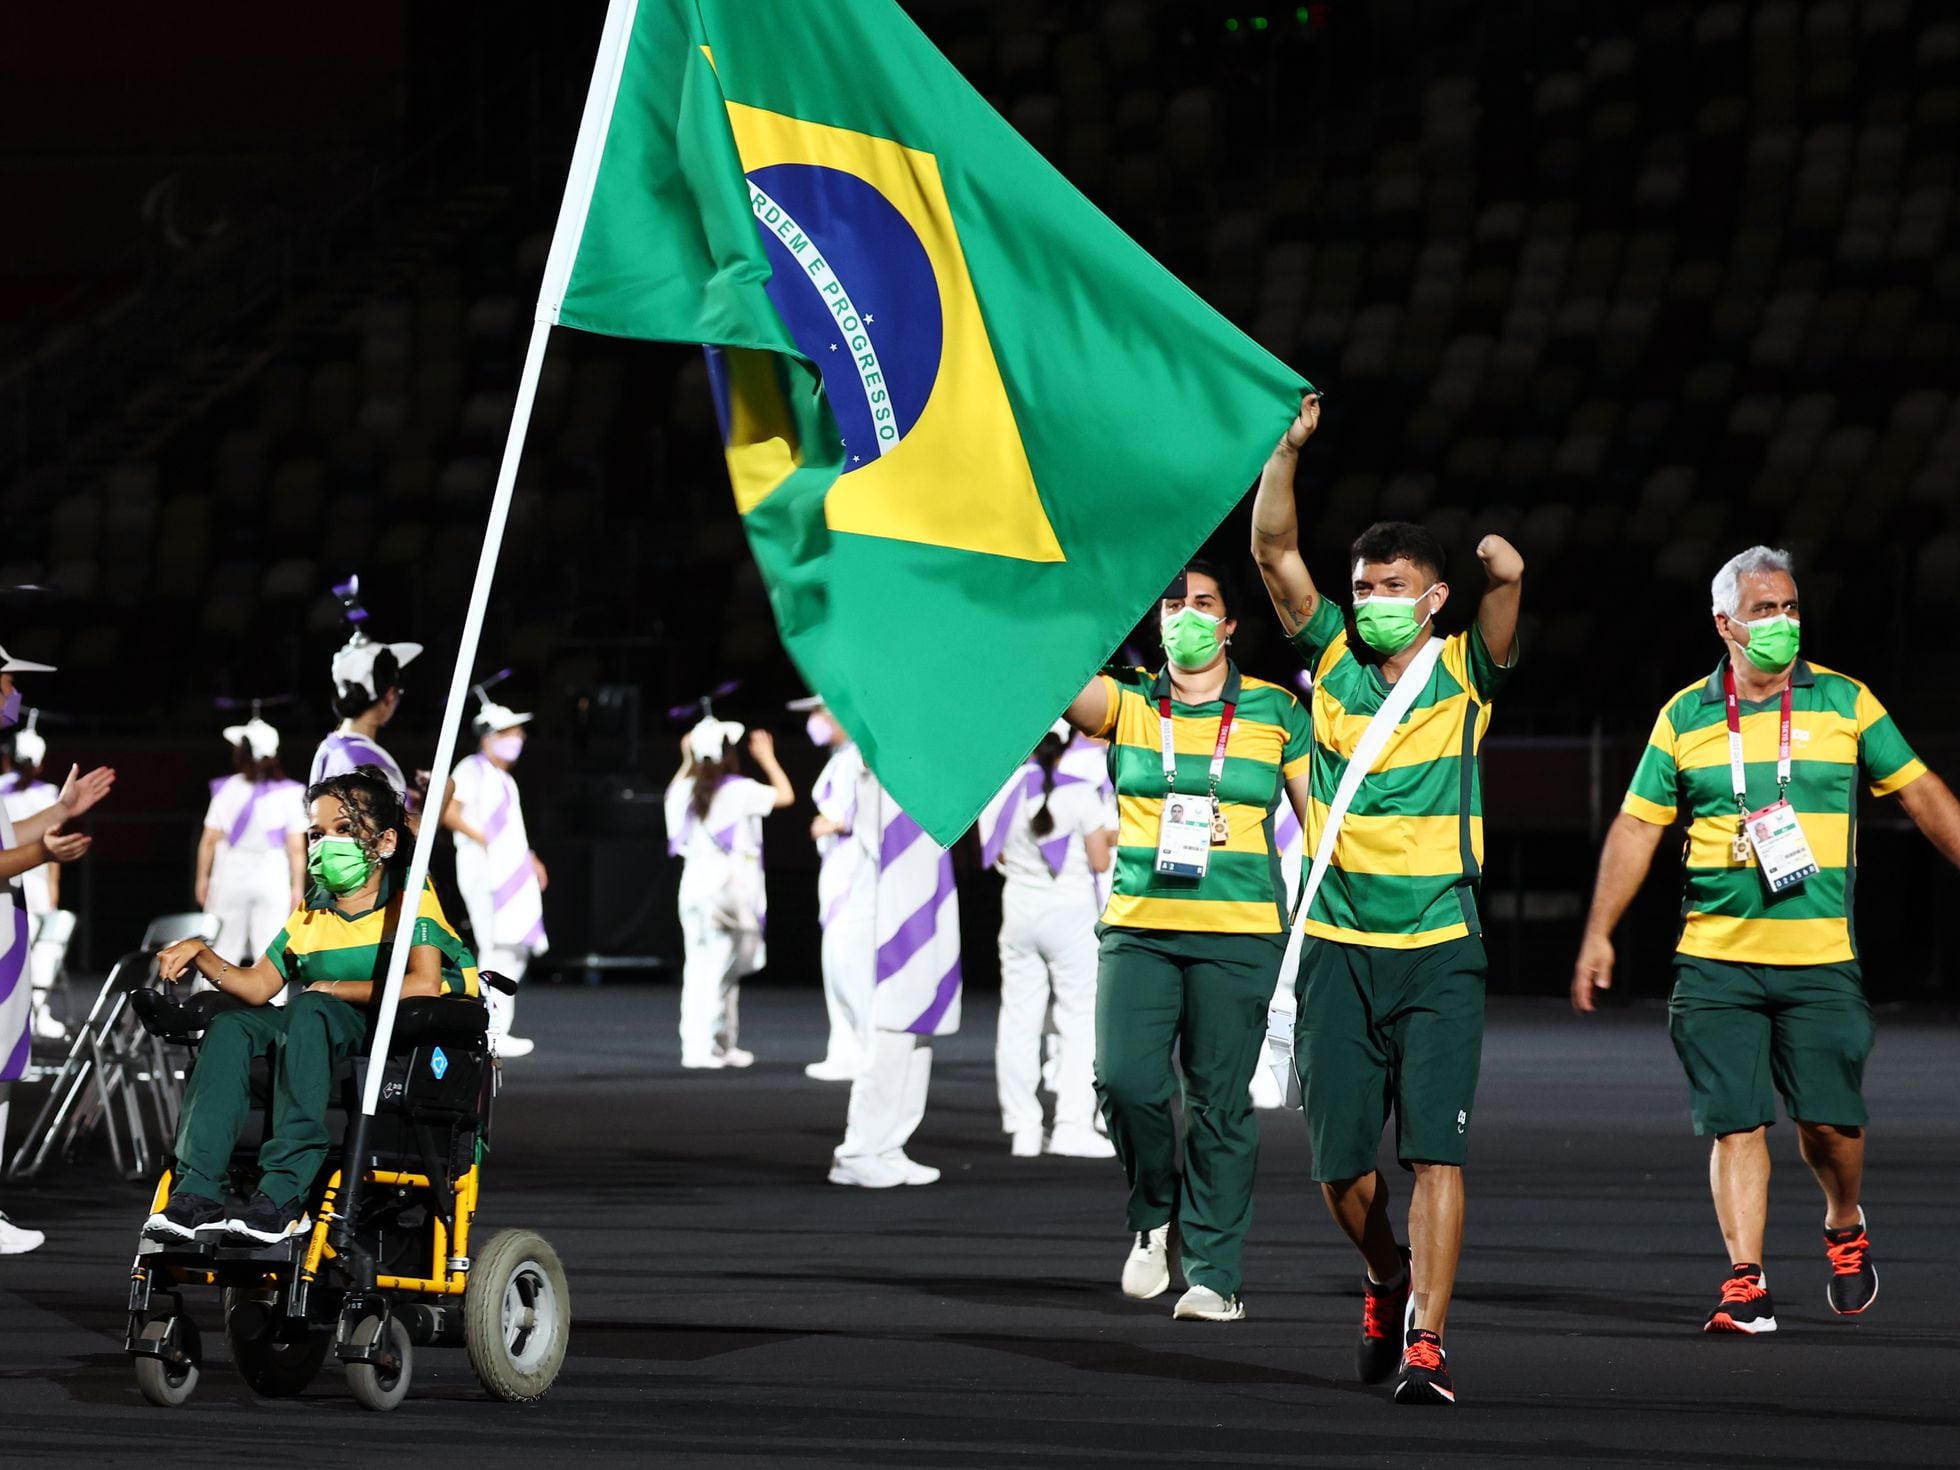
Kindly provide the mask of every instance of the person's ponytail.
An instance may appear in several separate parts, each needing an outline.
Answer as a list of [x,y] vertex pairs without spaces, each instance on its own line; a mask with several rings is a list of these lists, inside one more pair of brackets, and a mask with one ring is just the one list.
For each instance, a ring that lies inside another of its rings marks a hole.
[[1049,808],[1049,800],[1055,785],[1056,769],[1061,755],[1066,748],[1066,741],[1051,732],[1045,736],[1034,752],[1034,758],[1042,773],[1043,780],[1041,802],[1031,817],[1030,828],[1037,838],[1047,837],[1054,829],[1054,817]]

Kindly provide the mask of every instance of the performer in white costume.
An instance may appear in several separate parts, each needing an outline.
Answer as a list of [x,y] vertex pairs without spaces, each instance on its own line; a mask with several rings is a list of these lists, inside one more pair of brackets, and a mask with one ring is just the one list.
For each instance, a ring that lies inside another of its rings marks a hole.
[[221,920],[217,945],[221,955],[248,966],[264,954],[289,915],[303,902],[306,888],[306,834],[308,823],[301,784],[286,777],[279,759],[279,732],[255,713],[246,724],[226,727],[222,734],[234,750],[235,774],[214,783],[197,854],[195,897],[203,911]]
[[[379,743],[379,733],[393,717],[401,701],[400,671],[424,650],[422,644],[411,642],[382,643],[372,640],[360,625],[367,615],[357,604],[350,604],[349,618],[357,623],[348,643],[335,653],[330,670],[334,688],[333,712],[341,718],[337,728],[323,739],[313,758],[307,785],[369,765],[381,768],[397,791],[413,796],[403,769]],[[416,802],[410,802],[411,816]]]
[[1055,1078],[1055,1125],[1045,1147],[1050,1154],[1090,1158],[1114,1158],[1114,1146],[1095,1128],[1096,1104],[1093,1089],[1098,901],[1095,876],[1110,867],[1115,809],[1092,782],[1069,776],[1059,768],[1073,731],[1060,721],[982,813],[978,825],[984,863],[1005,876],[999,941],[1001,992],[995,1059],[998,1097],[1013,1156],[1030,1158],[1043,1152],[1043,1113],[1037,1090],[1041,1074],[1043,1024],[1051,998],[1060,1040]]
[[680,1007],[682,1067],[700,1069],[750,1066],[755,1056],[738,1046],[739,981],[765,965],[766,892],[762,866],[762,818],[794,802],[794,790],[775,757],[772,735],[760,729],[749,736],[749,750],[770,782],[766,785],[739,774],[738,743],[745,727],[707,715],[682,741],[683,763],[666,790],[665,811],[670,853],[685,860],[679,888],[679,908],[685,952]]
[[[61,974],[67,939],[43,936],[44,920],[60,908],[60,864],[51,862],[25,872],[20,881],[33,939],[29,959],[32,988],[33,1034],[41,1040],[59,1041],[67,1038],[67,1027],[53,1016],[50,999]],[[47,809],[58,799],[58,788],[42,778],[47,753],[46,740],[37,730],[39,711],[29,708],[23,725],[15,731],[10,748],[0,758],[0,800],[9,819],[17,823]]]
[[[541,899],[549,875],[529,843],[518,790],[510,769],[522,755],[531,714],[515,712],[479,693],[482,704],[474,722],[480,749],[455,767],[441,820],[454,834],[457,885],[473,928],[473,948],[479,967],[520,982],[532,958],[548,949]],[[511,1033],[515,998],[486,985],[492,1049],[505,1058],[529,1055],[535,1042]]]
[[811,793],[818,812],[810,828],[820,856],[818,887],[823,992],[830,1029],[825,1057],[805,1067],[805,1075],[820,1081],[854,1081],[868,1060],[871,1050],[875,952],[868,924],[870,905],[848,905],[857,885],[874,881],[875,856],[857,834],[859,788],[867,773],[860,751],[817,696],[791,702],[790,709],[807,712],[806,730],[813,743],[831,751]]
[[[114,785],[115,771],[100,767],[84,776],[72,767],[53,803],[15,824],[0,804],[0,1169],[4,1168],[4,1144],[12,1083],[26,1073],[31,1045],[32,982],[28,972],[29,922],[17,880],[47,862],[75,862],[86,854],[93,840],[85,835],[63,833],[63,824],[93,807]],[[52,666],[14,658],[0,648],[0,727],[10,727],[19,720],[21,695],[14,685],[15,673],[52,672]],[[32,1251],[44,1242],[44,1233],[16,1226],[0,1211],[0,1256]]]
[[845,1136],[834,1154],[828,1178],[834,1184],[873,1188],[931,1184],[941,1171],[911,1159],[904,1150],[924,1115],[931,1072],[931,1037],[957,1031],[960,1015],[961,963],[958,904],[951,859],[895,804],[868,769],[860,781],[853,837],[865,846],[869,880],[855,883],[839,917],[853,943],[870,945],[874,985],[870,1058],[852,1085]]

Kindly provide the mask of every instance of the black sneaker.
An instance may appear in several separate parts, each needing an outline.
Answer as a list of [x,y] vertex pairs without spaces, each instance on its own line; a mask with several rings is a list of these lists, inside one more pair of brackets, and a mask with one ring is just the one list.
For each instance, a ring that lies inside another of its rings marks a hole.
[[1720,1300],[1704,1324],[1704,1331],[1714,1333],[1736,1333],[1752,1335],[1777,1331],[1771,1296],[1766,1286],[1766,1276],[1761,1266],[1754,1263],[1737,1263],[1722,1287]]
[[1864,1214],[1861,1208],[1858,1225],[1837,1230],[1825,1229],[1824,1236],[1833,1273],[1827,1289],[1829,1306],[1838,1315],[1858,1315],[1867,1309],[1875,1299],[1878,1291],[1878,1275],[1870,1259],[1870,1247]]
[[281,1207],[261,1191],[254,1194],[249,1204],[226,1223],[226,1232],[231,1238],[258,1244],[270,1245],[307,1231],[311,1226],[303,1202],[298,1199]]
[[223,1233],[227,1226],[227,1208],[218,1201],[194,1192],[176,1192],[170,1196],[164,1208],[148,1217],[142,1233],[148,1239],[194,1241],[202,1237],[214,1237]]
[[1408,1319],[1412,1300],[1412,1281],[1405,1249],[1399,1283],[1378,1284],[1364,1275],[1363,1314],[1357,1348],[1357,1375],[1362,1382],[1372,1384],[1384,1381],[1395,1371],[1400,1359],[1397,1344],[1403,1342],[1411,1324]]
[[1428,1405],[1452,1405],[1457,1401],[1440,1336],[1429,1330],[1411,1328],[1407,1333],[1401,1368],[1393,1393],[1394,1403]]

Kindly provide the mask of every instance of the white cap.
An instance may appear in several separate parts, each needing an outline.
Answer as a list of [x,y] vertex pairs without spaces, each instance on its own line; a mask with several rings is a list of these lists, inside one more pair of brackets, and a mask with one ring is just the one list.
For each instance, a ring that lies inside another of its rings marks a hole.
[[707,715],[691,729],[688,738],[690,753],[697,762],[707,762],[720,759],[728,746],[740,740],[746,729],[741,723],[721,720]]
[[343,693],[355,685],[365,689],[371,699],[378,699],[382,692],[374,686],[374,663],[383,650],[393,653],[399,668],[405,667],[423,651],[424,645],[413,642],[380,643],[368,638],[365,632],[357,629],[347,644],[337,651],[332,660],[331,675],[337,690]]
[[531,712],[518,713],[500,704],[485,699],[473,721],[473,728],[480,734],[501,731],[529,723],[534,717]]
[[823,707],[826,703],[820,694],[815,694],[789,701],[786,706],[788,710],[795,712],[807,712]]
[[226,727],[223,731],[223,737],[227,743],[235,747],[241,743],[248,744],[254,759],[263,761],[277,754],[280,746],[280,738],[276,729],[256,715],[245,724]]
[[13,737],[13,752],[16,763],[41,767],[46,759],[46,740],[30,726],[18,730]]
[[0,673],[45,672],[55,672],[54,666],[19,658],[7,653],[4,648],[0,648]]

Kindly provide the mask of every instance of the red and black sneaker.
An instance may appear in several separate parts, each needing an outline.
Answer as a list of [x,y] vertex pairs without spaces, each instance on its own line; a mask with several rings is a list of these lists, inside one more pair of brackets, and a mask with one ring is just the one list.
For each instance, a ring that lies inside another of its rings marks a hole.
[[1754,1334],[1773,1332],[1777,1329],[1771,1296],[1766,1286],[1766,1276],[1761,1266],[1754,1263],[1738,1263],[1733,1266],[1730,1278],[1723,1283],[1720,1301],[1705,1322],[1704,1332]]
[[1878,1275],[1870,1259],[1870,1247],[1864,1214],[1860,1208],[1858,1225],[1842,1229],[1825,1229],[1824,1237],[1833,1273],[1827,1289],[1829,1306],[1838,1315],[1857,1315],[1866,1310],[1875,1299],[1878,1291]]
[[1403,1404],[1434,1405],[1455,1404],[1456,1395],[1439,1335],[1429,1330],[1411,1328],[1408,1332],[1399,1375],[1393,1393],[1394,1402]]
[[1364,1274],[1364,1298],[1361,1328],[1357,1348],[1357,1375],[1363,1383],[1378,1383],[1387,1379],[1395,1370],[1400,1360],[1398,1349],[1410,1325],[1408,1318],[1412,1305],[1412,1285],[1408,1251],[1403,1250],[1403,1266],[1398,1282],[1376,1283]]

